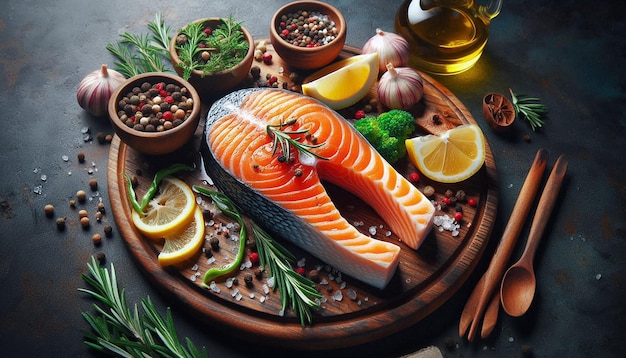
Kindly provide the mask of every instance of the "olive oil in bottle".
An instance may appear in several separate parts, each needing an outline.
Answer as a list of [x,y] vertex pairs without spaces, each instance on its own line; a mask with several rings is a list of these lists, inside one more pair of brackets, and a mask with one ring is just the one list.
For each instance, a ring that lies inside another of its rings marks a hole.
[[502,1],[498,0],[489,2],[487,6],[479,5],[473,0],[406,0],[399,9],[395,21],[395,32],[401,35],[409,42],[411,51],[411,65],[424,71],[436,74],[455,74],[460,73],[472,67],[480,57],[488,39],[490,21],[499,13]]

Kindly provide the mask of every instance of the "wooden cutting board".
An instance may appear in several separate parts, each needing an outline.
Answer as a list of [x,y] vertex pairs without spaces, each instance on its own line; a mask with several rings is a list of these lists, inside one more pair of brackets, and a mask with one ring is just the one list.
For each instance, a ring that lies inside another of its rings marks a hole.
[[[367,234],[372,226],[376,227],[375,237],[397,243],[403,248],[397,273],[385,289],[379,290],[363,284],[356,279],[336,272],[322,261],[291,245],[285,244],[309,270],[319,270],[322,281],[316,285],[324,297],[321,310],[314,313],[312,326],[303,327],[290,310],[280,315],[281,303],[277,292],[265,292],[263,285],[267,277],[255,278],[251,287],[244,284],[244,275],[254,275],[258,267],[244,268],[227,277],[237,277],[238,284],[231,286],[223,279],[216,283],[216,291],[201,285],[204,272],[211,267],[221,266],[234,257],[237,244],[215,230],[219,223],[228,224],[230,220],[219,215],[214,218],[216,224],[207,229],[207,237],[213,235],[220,237],[220,251],[213,253],[214,263],[203,252],[178,267],[161,268],[156,260],[162,245],[144,238],[134,227],[130,218],[131,208],[124,183],[124,173],[137,176],[139,183],[136,192],[142,196],[156,171],[175,162],[196,163],[197,170],[179,175],[190,185],[203,185],[212,189],[203,171],[199,151],[204,123],[202,119],[193,141],[177,152],[163,157],[147,157],[127,146],[116,136],[111,144],[108,168],[108,185],[112,211],[121,235],[131,253],[154,286],[171,301],[175,309],[188,310],[202,322],[216,329],[238,333],[252,341],[304,349],[326,349],[352,346],[384,337],[417,323],[447,301],[463,284],[477,264],[485,248],[493,227],[497,208],[496,170],[492,152],[488,144],[485,163],[479,172],[464,182],[453,184],[443,184],[430,181],[422,176],[417,185],[421,190],[426,184],[436,188],[435,199],[441,201],[446,191],[464,190],[469,198],[477,199],[478,205],[474,208],[462,203],[464,217],[457,237],[449,231],[440,231],[435,227],[417,252],[404,246],[385,226],[379,216],[358,198],[330,184],[327,189],[343,216]],[[476,122],[471,114],[453,94],[429,76],[423,74],[425,97],[413,110],[419,129],[417,134],[438,133],[456,125]],[[270,66],[255,61],[263,76],[268,73],[278,76],[280,82],[289,81],[290,70],[274,52],[274,60]],[[407,175],[417,170],[404,159],[395,166],[399,172]],[[340,58],[359,55],[359,49],[346,47]],[[454,207],[440,210],[435,215],[454,215]],[[204,199],[200,204],[210,210],[212,205]],[[341,111],[346,118],[351,118],[351,110]],[[204,103],[203,114],[207,114],[208,104]]]

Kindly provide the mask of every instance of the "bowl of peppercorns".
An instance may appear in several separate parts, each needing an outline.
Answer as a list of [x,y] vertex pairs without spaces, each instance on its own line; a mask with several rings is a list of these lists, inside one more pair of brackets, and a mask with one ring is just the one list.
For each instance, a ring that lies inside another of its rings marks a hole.
[[275,51],[288,66],[298,69],[309,70],[320,68],[332,62],[342,52],[346,39],[346,23],[345,19],[339,10],[328,4],[316,1],[296,1],[281,7],[272,18],[270,26],[270,40]]
[[225,94],[239,85],[247,78],[253,61],[254,53],[254,40],[249,31],[231,17],[226,18],[206,18],[197,20],[187,24],[174,34],[170,43],[170,58],[175,71],[184,79],[190,82],[196,89],[203,99],[210,100]]
[[179,149],[191,140],[198,126],[201,110],[201,101],[198,93],[194,87],[188,82],[176,75],[162,72],[141,74],[127,79],[113,94],[108,104],[109,117],[115,132],[125,144],[144,154],[153,155],[162,155],[171,153]]

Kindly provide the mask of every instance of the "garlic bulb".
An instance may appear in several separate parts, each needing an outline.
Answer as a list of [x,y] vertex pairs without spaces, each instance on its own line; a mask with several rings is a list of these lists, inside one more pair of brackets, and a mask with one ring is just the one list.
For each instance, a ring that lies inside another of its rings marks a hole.
[[118,89],[127,79],[122,74],[114,70],[109,70],[106,64],[103,64],[100,70],[93,71],[82,79],[77,88],[77,99],[80,106],[95,116],[101,116],[107,113],[108,102],[114,91]]
[[387,71],[381,77],[378,84],[378,97],[381,104],[391,109],[401,109],[406,110],[411,108],[416,103],[420,101],[423,96],[424,90],[422,77],[413,69],[409,67],[400,67],[396,68],[390,63],[386,65]]
[[395,67],[403,67],[408,65],[410,53],[409,50],[409,42],[401,36],[392,32],[385,32],[380,29],[376,29],[376,34],[366,42],[362,49],[362,53],[372,53],[376,52],[378,55],[380,73],[384,73],[387,69],[386,65],[390,63]]

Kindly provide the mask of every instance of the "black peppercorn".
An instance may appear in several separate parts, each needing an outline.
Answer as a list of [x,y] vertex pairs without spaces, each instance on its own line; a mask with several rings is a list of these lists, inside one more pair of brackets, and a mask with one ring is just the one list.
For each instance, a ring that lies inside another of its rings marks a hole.
[[209,241],[210,246],[213,251],[218,251],[219,249],[219,239],[216,237],[211,237],[211,239]]

